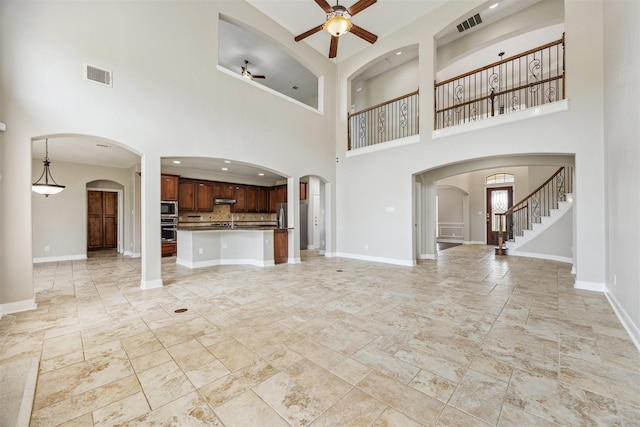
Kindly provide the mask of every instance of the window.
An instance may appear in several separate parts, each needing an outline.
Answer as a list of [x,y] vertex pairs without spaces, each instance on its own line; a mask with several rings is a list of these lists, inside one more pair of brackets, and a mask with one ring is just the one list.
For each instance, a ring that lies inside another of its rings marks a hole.
[[498,173],[500,174],[495,174],[491,175],[486,178],[486,183],[487,185],[492,184],[496,184],[511,183],[515,182],[514,176],[513,174],[503,173]]

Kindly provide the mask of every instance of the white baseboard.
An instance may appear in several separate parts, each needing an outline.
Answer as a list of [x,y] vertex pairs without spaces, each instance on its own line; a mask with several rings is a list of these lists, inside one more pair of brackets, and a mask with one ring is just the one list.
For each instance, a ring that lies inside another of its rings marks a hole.
[[602,283],[591,282],[576,280],[574,284],[574,288],[576,289],[592,291],[601,292],[605,292],[606,290],[606,286]]
[[0,304],[0,317],[4,316],[5,314],[9,314],[33,310],[37,308],[37,304],[34,299],[13,302],[11,303]]
[[[181,258],[176,258],[176,264],[192,269],[205,267],[209,267],[223,265],[252,265],[260,267],[266,267],[275,265],[274,260],[266,261],[260,261],[252,259],[228,259],[230,260],[221,259],[201,261],[192,262]],[[287,261],[291,263],[294,258],[291,258]]]
[[437,254],[419,254],[418,259],[436,260],[437,258]]
[[470,244],[481,245],[486,245],[486,242],[484,241],[463,241],[462,243],[466,245]]
[[337,253],[336,256],[341,257],[360,260],[382,263],[399,265],[404,266],[415,266],[417,261],[413,260],[406,260],[396,259],[381,257],[368,256],[359,254]]
[[45,257],[39,257],[33,258],[33,263],[37,263],[58,262],[66,261],[83,260],[87,260],[87,254],[80,254],[78,255],[67,255],[63,256]]
[[631,318],[624,309],[619,302],[614,294],[607,289],[605,292],[606,297],[623,326],[629,335],[636,348],[640,353],[640,330],[637,325],[634,324]]
[[130,251],[126,251],[122,254],[125,256],[127,256],[133,258],[139,258],[141,257],[141,253],[135,253]]
[[572,264],[574,259],[570,257],[564,257],[555,255],[536,253],[517,251],[517,250],[512,253],[508,253],[508,255],[519,256],[532,258],[549,260]]
[[162,279],[149,280],[147,281],[141,279],[140,286],[141,289],[144,290],[154,289],[163,287],[163,283]]
[[460,238],[437,238],[437,243],[457,243],[462,244],[463,242],[464,241]]

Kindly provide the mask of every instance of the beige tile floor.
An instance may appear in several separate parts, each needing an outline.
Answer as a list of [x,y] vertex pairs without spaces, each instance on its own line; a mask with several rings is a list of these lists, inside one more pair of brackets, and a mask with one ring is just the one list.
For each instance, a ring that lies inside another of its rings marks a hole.
[[35,265],[38,310],[3,317],[0,321],[0,366],[35,357],[41,359],[31,419],[31,426],[348,426],[550,426],[555,425],[640,426],[640,356],[602,294],[575,290],[569,264],[531,259],[494,256],[490,247],[467,245],[441,251],[437,261],[424,261],[414,268],[307,255],[301,264],[270,267],[228,266],[191,270],[175,265],[172,258],[163,259],[164,288],[144,291],[139,288],[140,261],[105,253],[92,254],[89,260]]

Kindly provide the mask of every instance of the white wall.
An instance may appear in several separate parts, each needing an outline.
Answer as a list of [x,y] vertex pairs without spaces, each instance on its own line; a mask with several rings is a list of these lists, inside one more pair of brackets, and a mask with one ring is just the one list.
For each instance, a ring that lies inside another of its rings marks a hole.
[[[77,259],[86,257],[87,251],[87,183],[98,180],[107,180],[117,183],[123,187],[124,207],[123,211],[130,213],[133,208],[129,194],[133,187],[130,170],[62,162],[52,161],[51,168],[52,174],[58,183],[66,186],[65,190],[58,194],[47,197],[36,193],[31,194],[32,201],[33,237],[33,258],[44,259],[50,258],[57,259]],[[123,224],[126,230],[123,243],[126,249],[133,243],[134,238],[128,224],[132,219],[132,215],[124,215]],[[32,164],[33,170],[33,182],[37,180],[42,170],[42,160],[34,159]],[[91,186],[104,188],[109,185],[105,183]],[[110,186],[111,190],[116,187]]]
[[370,79],[353,85],[352,90],[352,100],[351,104],[355,107],[355,111],[359,111],[418,90],[418,84],[419,80],[418,75],[419,70],[418,65],[418,59],[416,58],[386,72]]
[[640,32],[638,26],[640,19],[640,3],[633,1],[616,2],[607,0],[604,4],[605,75],[604,120],[606,197],[605,201],[607,222],[606,234],[607,258],[606,286],[611,299],[619,314],[625,321],[628,330],[640,351],[640,226],[640,172],[638,166],[640,162],[640,123],[637,119],[640,115],[640,86],[638,78],[640,74]]
[[[587,2],[567,0],[565,4],[565,22],[567,42],[566,68],[571,84],[567,84],[568,111],[561,112],[445,137],[434,138],[431,119],[421,119],[420,142],[388,150],[377,151],[368,154],[346,156],[346,112],[338,110],[337,143],[338,158],[337,173],[339,186],[337,196],[338,249],[340,253],[355,257],[373,257],[380,260],[397,260],[405,265],[413,262],[412,191],[412,174],[480,158],[498,158],[504,156],[526,154],[575,154],[578,200],[576,205],[575,234],[577,281],[578,286],[604,283],[604,205],[604,183],[602,132],[602,35],[602,3],[598,1]],[[433,35],[448,23],[455,21],[481,2],[448,2],[435,12],[379,41],[374,46],[338,64],[340,94],[347,94],[348,78],[363,66],[397,47],[419,43],[420,73],[420,88],[432,87],[434,51]],[[423,90],[420,96],[421,117],[431,117],[433,98],[431,91]],[[346,110],[346,95],[340,102],[341,110]],[[386,207],[393,207],[393,213],[387,213]]]
[[[11,241],[12,251],[4,257],[2,268],[3,283],[20,283],[2,295],[3,303],[33,299],[31,231],[31,138],[62,133],[92,135],[112,140],[141,154],[140,233],[142,258],[141,281],[161,285],[160,268],[159,188],[160,158],[172,156],[200,156],[222,158],[260,165],[288,177],[315,174],[330,182],[334,181],[335,64],[305,44],[295,42],[289,33],[245,2],[179,2],[147,1],[140,2],[0,2],[0,70],[2,93],[0,104],[8,130],[4,136],[2,193],[4,198],[12,201],[12,222],[3,221],[3,242]],[[318,112],[259,88],[247,80],[217,70],[217,26],[219,12],[266,32],[324,81],[323,99],[324,111]],[[82,80],[84,62],[113,70],[113,89]],[[333,209],[327,217],[333,220]]]

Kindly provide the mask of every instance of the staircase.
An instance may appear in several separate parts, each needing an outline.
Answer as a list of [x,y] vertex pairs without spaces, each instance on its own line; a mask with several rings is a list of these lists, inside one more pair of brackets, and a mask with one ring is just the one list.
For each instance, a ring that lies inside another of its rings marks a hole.
[[[552,176],[533,192],[510,208],[503,214],[505,227],[503,232],[499,233],[499,242],[504,241],[506,248],[505,252],[511,255],[529,256],[548,259],[553,259],[565,262],[572,262],[572,258],[567,254],[571,246],[570,230],[568,237],[566,228],[559,221],[572,211],[573,203],[573,168],[569,166],[562,166]],[[547,247],[540,252],[540,246]],[[544,234],[556,232],[550,236]],[[496,253],[504,247],[498,247]]]

